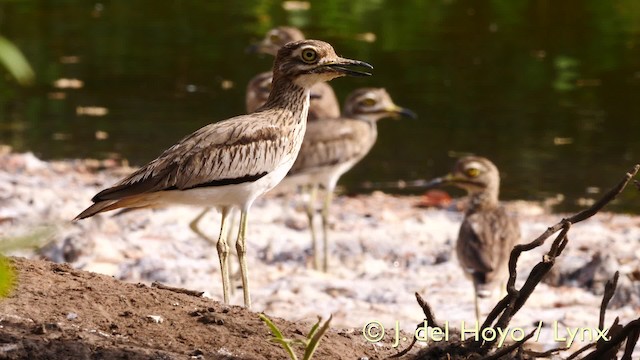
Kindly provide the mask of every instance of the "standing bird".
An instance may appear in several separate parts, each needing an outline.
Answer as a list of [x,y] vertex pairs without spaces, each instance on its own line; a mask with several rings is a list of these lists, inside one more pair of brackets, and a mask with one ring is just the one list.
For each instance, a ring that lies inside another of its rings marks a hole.
[[[354,91],[347,97],[342,117],[335,119],[326,119],[309,123],[298,158],[282,183],[283,188],[296,185],[308,187],[311,194],[307,208],[307,214],[312,237],[312,245],[314,252],[314,265],[316,269],[328,270],[328,219],[333,192],[340,177],[366,156],[373,146],[377,138],[377,121],[386,117],[402,115],[415,118],[415,114],[409,110],[395,105],[386,90],[382,88],[362,88]],[[315,201],[317,190],[321,186],[326,191],[321,213],[323,233],[323,259],[321,267],[313,219],[315,214]]]
[[[308,120],[312,120],[331,118],[336,118],[340,116],[340,106],[334,91],[330,85],[324,82],[320,82],[315,84],[311,89],[311,93],[312,97],[308,115]],[[269,30],[261,42],[252,45],[248,47],[247,51],[253,53],[259,53],[275,55],[280,48],[289,42],[302,40],[306,39],[299,29],[292,27],[281,26]],[[247,112],[251,113],[261,105],[266,98],[264,91],[266,89],[270,89],[269,82],[265,82],[269,77],[270,72],[265,72],[258,75],[251,80],[247,89]],[[261,92],[251,92],[258,89],[262,89]]]
[[227,217],[231,208],[236,207],[240,209],[241,215],[236,247],[241,271],[245,307],[251,308],[246,257],[246,240],[247,214],[255,199],[277,185],[289,171],[297,156],[306,130],[306,121],[309,104],[309,89],[316,83],[347,75],[356,76],[367,76],[371,74],[352,68],[357,67],[373,68],[365,62],[338,57],[331,45],[321,41],[307,40],[290,43],[281,48],[276,57],[273,67],[273,89],[265,105],[252,114],[239,116],[208,125],[189,135],[165,151],[158,157],[112,187],[102,191],[93,197],[93,204],[77,216],[75,220],[86,218],[101,212],[122,208],[137,208],[179,204],[220,207],[222,214],[220,235],[217,245],[222,277],[224,302],[229,303],[229,278],[227,263],[229,248],[227,242]]
[[473,281],[476,317],[479,321],[480,313],[478,299],[490,296],[494,287],[505,285],[505,281],[508,275],[508,261],[513,248],[520,240],[520,228],[516,218],[508,214],[504,207],[500,205],[498,200],[500,183],[500,178],[498,169],[491,161],[485,158],[476,156],[468,156],[459,159],[450,174],[430,181],[427,187],[448,184],[457,186],[467,191],[469,198],[468,204],[463,221],[460,228],[456,247],[457,257],[465,275]]

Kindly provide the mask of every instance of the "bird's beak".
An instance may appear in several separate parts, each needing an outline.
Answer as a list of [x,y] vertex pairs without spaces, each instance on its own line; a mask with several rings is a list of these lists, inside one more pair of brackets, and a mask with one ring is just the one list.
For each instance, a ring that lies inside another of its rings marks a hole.
[[373,66],[365,62],[361,61],[342,58],[338,58],[337,60],[327,63],[320,65],[322,67],[331,69],[331,70],[345,75],[352,76],[371,76],[371,73],[359,70],[353,69],[353,67],[363,67],[369,69],[373,69]]
[[406,108],[394,105],[394,106],[387,109],[386,110],[390,113],[398,114],[398,115],[406,117],[413,119],[417,119],[417,115],[412,111]]
[[421,187],[425,189],[429,189],[441,186],[442,185],[447,183],[449,182],[445,179],[450,175],[448,175],[444,177],[438,177],[431,180],[426,183],[422,186]]

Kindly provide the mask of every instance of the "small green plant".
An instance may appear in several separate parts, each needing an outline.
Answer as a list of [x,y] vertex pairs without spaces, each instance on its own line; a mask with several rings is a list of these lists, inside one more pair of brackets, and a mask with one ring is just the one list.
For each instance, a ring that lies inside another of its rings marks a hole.
[[28,234],[10,238],[0,238],[0,298],[7,297],[16,285],[17,278],[15,270],[11,263],[10,259],[1,254],[8,252],[21,249],[26,249],[39,246],[52,236],[54,232],[54,228],[50,226],[45,226],[36,229]]
[[15,284],[16,280],[16,276],[15,271],[8,258],[0,255],[0,298],[3,298],[9,295]]
[[321,338],[329,328],[329,326],[332,316],[323,324],[321,325],[322,318],[318,317],[318,322],[313,325],[305,339],[289,339],[284,337],[282,333],[274,323],[264,314],[260,314],[259,316],[261,320],[265,322],[275,337],[270,340],[281,345],[289,355],[291,360],[299,360],[293,349],[292,345],[300,345],[304,347],[304,351],[303,360],[311,360]]

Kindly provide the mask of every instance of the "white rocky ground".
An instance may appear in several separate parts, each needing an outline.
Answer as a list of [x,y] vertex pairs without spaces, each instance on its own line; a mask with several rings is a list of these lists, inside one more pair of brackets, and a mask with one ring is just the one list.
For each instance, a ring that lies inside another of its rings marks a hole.
[[[389,330],[398,321],[400,328],[412,332],[423,316],[414,296],[417,291],[429,302],[441,322],[448,321],[451,327],[460,327],[462,321],[474,321],[471,284],[462,275],[452,250],[462,214],[448,210],[416,208],[418,197],[401,197],[375,193],[351,198],[339,197],[334,201],[331,240],[331,271],[327,274],[311,270],[310,243],[304,213],[290,205],[298,200],[272,196],[259,200],[251,210],[248,237],[250,279],[254,310],[293,320],[315,320],[316,316],[333,314],[333,326],[360,329],[370,321],[380,321]],[[159,281],[166,284],[204,291],[214,299],[221,299],[218,260],[214,245],[200,238],[189,229],[188,224],[202,209],[184,207],[130,212],[119,216],[104,214],[75,223],[70,220],[87,206],[95,193],[131,171],[108,162],[88,161],[42,162],[30,154],[13,154],[5,149],[0,154],[0,250],[11,240],[34,241],[48,244],[38,251],[20,250],[11,253],[31,257],[43,256],[54,261],[67,261],[77,268],[107,274],[131,282]],[[540,284],[522,311],[512,320],[512,326],[532,331],[539,320],[545,322],[538,341],[542,349],[560,346],[553,338],[552,324],[558,324],[563,336],[565,327],[594,328],[597,324],[603,284],[616,269],[621,272],[619,290],[607,315],[608,325],[618,315],[624,325],[640,315],[640,217],[601,213],[571,229],[569,246],[558,260],[555,281],[559,286]],[[523,240],[530,241],[561,219],[563,215],[543,213],[535,204],[510,203],[511,208],[520,215]],[[521,282],[550,244],[521,256],[519,278]],[[213,211],[201,221],[201,229],[212,237],[217,237],[220,215]],[[236,290],[231,303],[242,304],[242,290]],[[486,314],[494,303],[485,299],[481,304]],[[585,267],[597,253],[602,261]]]

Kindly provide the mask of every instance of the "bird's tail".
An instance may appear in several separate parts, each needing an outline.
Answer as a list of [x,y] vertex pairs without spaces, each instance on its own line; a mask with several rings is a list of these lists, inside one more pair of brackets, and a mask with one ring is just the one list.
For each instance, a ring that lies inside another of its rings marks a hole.
[[75,221],[86,218],[90,217],[99,213],[117,209],[122,208],[129,208],[133,209],[142,208],[150,206],[150,204],[145,202],[140,202],[141,199],[136,197],[127,198],[115,200],[109,200],[99,201],[93,204],[76,216],[73,221]]

